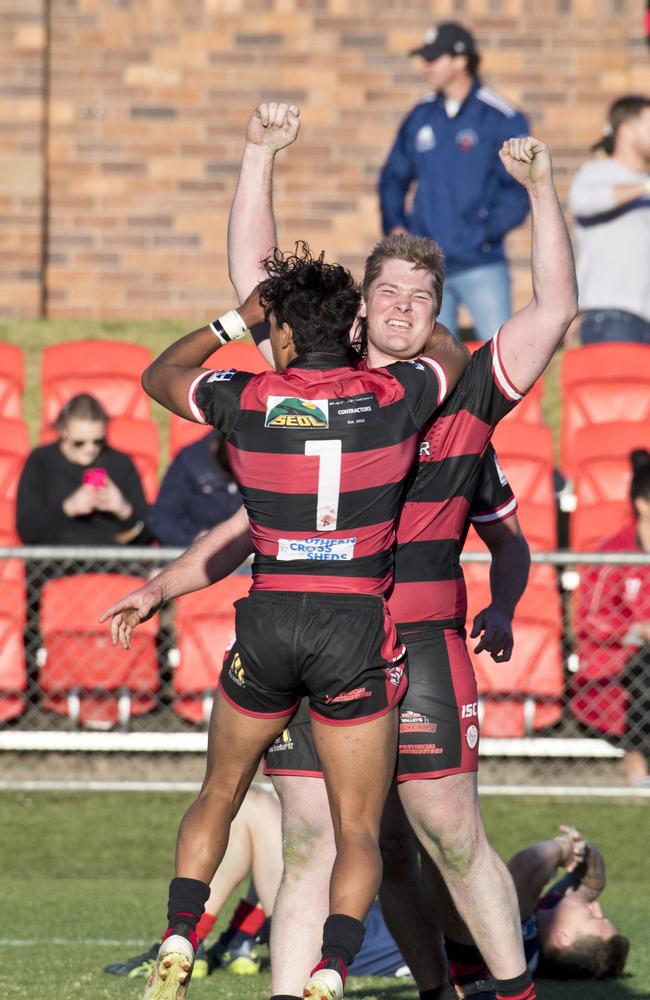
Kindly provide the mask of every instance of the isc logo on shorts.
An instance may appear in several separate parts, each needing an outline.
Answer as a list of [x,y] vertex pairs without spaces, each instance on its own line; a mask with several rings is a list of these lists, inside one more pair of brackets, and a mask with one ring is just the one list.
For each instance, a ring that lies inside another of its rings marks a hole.
[[461,718],[465,719],[467,718],[478,717],[478,705],[476,702],[462,705]]
[[329,427],[329,412],[327,399],[315,400],[304,400],[294,397],[268,396],[266,414],[265,427],[280,427],[325,429]]
[[239,653],[235,653],[230,664],[229,671],[229,676],[238,686],[243,687],[245,686],[245,672]]

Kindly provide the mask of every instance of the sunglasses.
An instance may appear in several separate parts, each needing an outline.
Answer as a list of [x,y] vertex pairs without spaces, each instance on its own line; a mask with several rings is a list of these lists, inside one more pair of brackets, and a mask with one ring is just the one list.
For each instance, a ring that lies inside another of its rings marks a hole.
[[71,440],[70,443],[74,448],[80,448],[86,445],[91,445],[97,447],[102,447],[106,442],[106,437],[102,437],[97,439],[77,440]]

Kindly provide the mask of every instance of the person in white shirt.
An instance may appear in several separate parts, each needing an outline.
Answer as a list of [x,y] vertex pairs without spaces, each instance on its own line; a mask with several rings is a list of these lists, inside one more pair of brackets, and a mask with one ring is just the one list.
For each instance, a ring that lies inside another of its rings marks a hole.
[[650,96],[630,95],[619,98],[612,104],[602,139],[592,147],[594,151],[604,151],[608,156],[590,160],[578,170],[570,189],[569,206],[574,219],[577,250],[577,271],[580,309],[582,313],[581,338],[583,345],[611,341],[632,341],[650,344]]

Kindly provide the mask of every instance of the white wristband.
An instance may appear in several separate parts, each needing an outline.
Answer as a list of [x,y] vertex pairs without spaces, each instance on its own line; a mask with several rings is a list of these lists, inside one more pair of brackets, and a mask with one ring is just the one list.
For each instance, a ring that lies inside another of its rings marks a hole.
[[235,309],[230,311],[219,317],[219,321],[230,340],[234,340],[239,339],[249,332],[247,327],[240,315]]

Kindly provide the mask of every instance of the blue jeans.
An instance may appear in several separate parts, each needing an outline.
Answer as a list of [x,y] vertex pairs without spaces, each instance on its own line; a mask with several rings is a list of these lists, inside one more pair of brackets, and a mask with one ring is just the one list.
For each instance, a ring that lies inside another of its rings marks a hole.
[[581,341],[583,345],[610,342],[620,342],[625,341],[646,344],[650,344],[650,323],[635,314],[617,309],[604,309],[600,310],[588,310],[584,312],[580,330]]
[[438,317],[439,322],[445,325],[454,336],[458,336],[458,309],[461,302],[471,314],[478,339],[486,341],[492,338],[501,326],[511,315],[510,281],[508,268],[506,262],[497,262],[468,269],[445,278],[441,311]]

